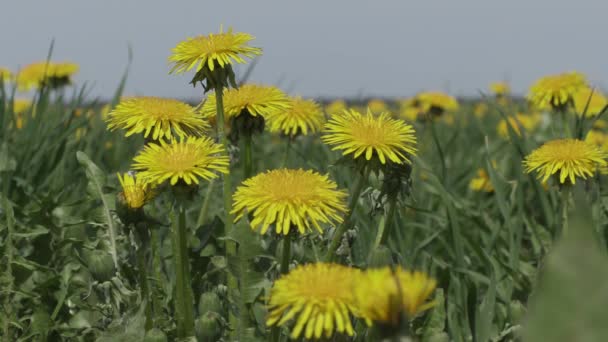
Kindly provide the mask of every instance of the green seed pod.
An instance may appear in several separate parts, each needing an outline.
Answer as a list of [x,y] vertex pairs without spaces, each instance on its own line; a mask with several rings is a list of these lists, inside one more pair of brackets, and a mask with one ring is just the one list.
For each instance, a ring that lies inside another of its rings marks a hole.
[[157,328],[153,328],[153,329],[147,331],[144,338],[143,342],[166,342],[169,340],[168,339],[165,333],[161,330]]
[[222,304],[220,299],[218,295],[214,292],[205,292],[201,294],[198,304],[198,309],[199,315],[203,315],[208,312],[222,313]]
[[196,319],[195,326],[196,336],[199,341],[209,342],[213,341],[217,341],[218,337],[220,336],[222,331],[220,321],[220,317],[217,313],[213,312],[208,312]]
[[108,281],[114,276],[116,271],[114,263],[112,257],[108,252],[101,250],[85,250],[83,253],[85,262],[87,263],[88,268],[92,275],[95,280],[102,282]]
[[392,253],[386,246],[381,245],[374,249],[371,253],[368,267],[377,267],[388,266],[393,264]]

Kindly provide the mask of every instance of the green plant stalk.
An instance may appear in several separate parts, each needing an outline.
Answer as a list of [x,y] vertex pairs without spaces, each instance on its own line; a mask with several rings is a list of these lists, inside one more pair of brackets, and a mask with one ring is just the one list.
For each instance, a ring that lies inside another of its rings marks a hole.
[[562,228],[561,235],[564,236],[568,235],[569,223],[568,213],[569,209],[569,202],[571,190],[571,185],[565,185],[560,189],[562,206],[561,205],[562,223]]
[[150,301],[150,296],[147,273],[146,271],[145,250],[145,245],[140,237],[140,245],[137,250],[137,260],[139,271],[139,280],[141,288],[141,294],[142,300],[145,306],[144,313],[145,311],[145,331],[152,329],[152,309]]
[[253,176],[253,162],[252,153],[253,155],[252,148],[252,135],[250,131],[244,135],[244,165],[243,163],[244,169],[244,178],[247,179]]
[[389,205],[388,211],[383,218],[380,223],[375,241],[373,250],[382,244],[386,244],[388,239],[390,229],[391,229],[393,219],[397,205],[397,197],[392,195],[388,202],[388,207]]
[[[229,172],[223,176],[223,195],[225,216],[224,225],[224,237],[231,232],[233,224],[233,216],[231,212],[232,188],[231,183],[231,173]],[[224,131],[225,125],[223,99],[223,90],[221,85],[215,86],[216,100],[216,114],[217,134],[219,140],[227,151],[228,145],[228,140]],[[235,295],[238,290],[238,282],[237,277],[228,270],[227,275],[227,289],[229,302],[234,303],[236,299]],[[236,242],[226,238],[225,244],[226,260],[229,261],[237,256],[237,249]],[[239,327],[239,323],[246,324],[246,322],[239,322],[238,317],[234,314],[233,310],[229,310],[229,323],[232,329],[232,337],[238,336]]]
[[280,272],[282,275],[287,274],[289,270],[289,266],[291,255],[291,239],[289,235],[283,237],[283,247],[281,263],[280,268]]
[[196,228],[197,228],[204,224],[207,218],[210,200],[213,193],[214,186],[215,182],[215,179],[211,179],[208,184],[208,186],[199,214],[196,224]]
[[331,242],[327,253],[325,259],[326,262],[331,262],[335,255],[335,253],[339,246],[343,235],[351,224],[351,218],[359,198],[364,185],[369,177],[370,169],[366,166],[363,171],[363,174],[359,176],[354,186],[351,198],[350,199],[348,207],[348,211],[345,216],[343,221],[340,225],[336,230],[333,237]]
[[161,287],[162,281],[162,265],[160,252],[162,249],[160,243],[159,234],[158,229],[152,228],[154,229],[150,229],[151,237],[151,245],[152,265],[154,273],[155,283],[154,290],[152,294],[151,293],[152,298],[154,314],[155,318],[159,316],[162,311],[162,305],[159,299],[160,297],[156,290]]
[[172,237],[174,265],[176,276],[175,307],[175,313],[177,324],[177,334],[179,338],[184,338],[194,336],[194,304],[189,271],[189,264],[187,244],[185,209],[180,205],[178,209],[179,213],[178,220],[175,220],[175,214],[173,218]]
[[281,164],[281,167],[284,168],[287,166],[288,156],[289,158],[289,153],[291,148],[292,138],[293,137],[289,136],[287,138],[287,142],[283,157]]

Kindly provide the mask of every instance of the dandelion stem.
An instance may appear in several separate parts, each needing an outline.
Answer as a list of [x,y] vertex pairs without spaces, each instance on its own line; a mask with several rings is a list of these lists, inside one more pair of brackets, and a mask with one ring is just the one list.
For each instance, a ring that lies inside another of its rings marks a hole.
[[382,244],[386,244],[389,234],[390,228],[392,223],[396,208],[397,204],[397,196],[390,196],[388,203],[388,207],[389,205],[388,211],[385,215],[379,226],[373,250]]
[[366,183],[369,176],[370,170],[368,167],[364,167],[364,171],[360,175],[355,184],[353,190],[352,195],[349,202],[348,211],[339,227],[336,229],[325,258],[326,262],[331,262],[333,259],[336,251],[341,243],[342,237],[351,223],[351,218],[355,209],[357,203],[364,185]]
[[569,206],[569,202],[571,190],[571,186],[570,185],[566,185],[561,188],[562,205],[562,228],[561,235],[565,237],[568,233],[569,220],[568,216]]
[[194,301],[191,287],[188,254],[186,225],[185,208],[180,205],[178,209],[179,213],[179,217],[176,221],[174,213],[172,219],[173,225],[172,230],[173,256],[175,265],[176,279],[175,304],[175,315],[177,322],[177,334],[179,338],[185,338],[194,335],[194,312],[193,305]]
[[282,161],[281,166],[283,168],[287,166],[287,162],[288,160],[289,154],[291,147],[292,138],[289,135],[288,138]]
[[282,258],[281,262],[280,269],[281,274],[287,274],[289,270],[289,267],[291,255],[291,240],[289,235],[283,237],[283,245]]
[[155,292],[161,287],[158,285],[162,283],[162,268],[160,251],[162,250],[160,243],[158,228],[157,230],[156,228],[150,229],[151,237],[151,247],[152,263],[154,274],[155,279],[152,296],[154,313],[155,318],[159,315],[162,307],[161,302],[157,299],[161,297]]
[[252,134],[249,132],[244,135],[244,178],[247,179],[253,176],[253,169],[252,146]]
[[[225,217],[224,224],[224,236],[232,231],[233,218],[231,211],[232,188],[231,183],[231,173],[229,172],[223,176],[223,193]],[[218,138],[227,150],[228,146],[228,140],[224,131],[225,124],[224,117],[223,94],[223,88],[220,84],[215,87],[216,99],[216,112],[217,132]],[[229,302],[233,303],[236,302],[236,293],[238,290],[238,281],[235,275],[228,271],[227,274],[227,286]],[[230,260],[235,258],[237,254],[237,247],[235,242],[226,238],[225,243],[226,259]],[[229,323],[232,329],[233,334],[238,334],[238,329],[239,324],[238,317],[234,314],[233,310],[229,310]],[[233,338],[238,335],[232,335]]]
[[[139,279],[141,290],[141,294],[142,302],[145,307],[144,311],[145,313],[145,329],[146,331],[152,328],[152,313],[150,299],[150,295],[148,283],[148,279],[146,269],[146,263],[145,256],[146,248],[148,244],[144,242],[144,236],[139,236],[139,245],[136,252],[137,256],[137,261],[139,272]],[[144,234],[137,234],[140,235]]]
[[211,179],[208,184],[207,192],[206,193],[199,214],[196,225],[197,228],[204,224],[207,218],[210,200],[213,193],[215,179]]
[[7,228],[7,235],[5,239],[5,253],[7,258],[6,271],[4,276],[8,283],[5,290],[6,293],[4,302],[3,333],[5,337],[5,341],[9,341],[11,337],[10,332],[10,323],[12,320],[12,306],[11,301],[14,283],[14,279],[12,270],[13,256],[13,218],[12,216],[13,210],[8,199],[8,192],[11,174],[7,173],[8,177],[4,179],[4,190],[2,198],[4,213],[5,213]]

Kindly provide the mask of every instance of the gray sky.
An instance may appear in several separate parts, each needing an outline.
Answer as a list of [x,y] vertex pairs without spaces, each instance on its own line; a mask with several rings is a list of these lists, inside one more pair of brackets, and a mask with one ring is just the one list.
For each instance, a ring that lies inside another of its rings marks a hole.
[[283,88],[305,96],[408,96],[420,90],[444,90],[456,95],[474,95],[491,81],[509,79],[516,93],[524,93],[533,79],[546,74],[572,70],[582,71],[599,86],[608,79],[608,19],[608,0],[472,0],[380,1],[334,0],[282,1],[242,0],[236,1],[102,0],[13,0],[3,2],[0,24],[0,65],[15,69],[30,62],[45,59],[51,39],[55,39],[54,60],[71,60],[82,65],[76,82],[94,81],[93,96],[107,97],[113,93],[127,63],[127,45],[132,44],[133,62],[126,90],[127,94],[188,98],[200,96],[201,88],[188,85],[191,75],[183,76],[168,75],[167,58],[172,47],[189,36],[218,31],[220,24],[257,36],[252,45],[262,47],[265,51],[251,78],[255,82],[275,84],[280,81]]

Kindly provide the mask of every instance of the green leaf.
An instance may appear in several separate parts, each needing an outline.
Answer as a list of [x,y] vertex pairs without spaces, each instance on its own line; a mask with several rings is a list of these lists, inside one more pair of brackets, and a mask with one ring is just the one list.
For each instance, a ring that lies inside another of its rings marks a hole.
[[593,227],[592,216],[590,210],[591,205],[580,190],[575,196],[576,208],[570,212],[570,228],[566,235],[556,245],[554,250],[549,254],[545,264],[545,268],[529,306],[529,314],[524,322],[524,341],[608,341],[608,326],[604,320],[608,315],[608,273],[607,269],[608,257],[599,246]]

